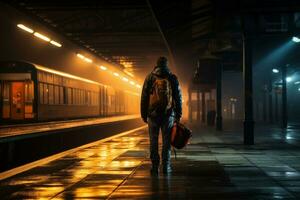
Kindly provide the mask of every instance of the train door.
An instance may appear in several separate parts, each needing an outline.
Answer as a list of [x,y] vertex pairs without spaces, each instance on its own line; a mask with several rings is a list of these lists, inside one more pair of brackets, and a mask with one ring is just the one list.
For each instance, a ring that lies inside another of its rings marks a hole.
[[25,109],[24,108],[24,82],[11,82],[11,119],[14,120],[23,120],[24,118]]

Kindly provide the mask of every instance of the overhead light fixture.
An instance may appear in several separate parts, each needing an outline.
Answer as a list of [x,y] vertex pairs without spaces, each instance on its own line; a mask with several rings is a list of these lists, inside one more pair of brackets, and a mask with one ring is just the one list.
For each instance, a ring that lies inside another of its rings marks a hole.
[[92,60],[88,58],[85,57],[84,60],[87,62],[92,63]]
[[136,85],[137,88],[141,88],[141,85],[137,84]]
[[279,73],[279,70],[275,68],[273,68],[272,71],[274,73]]
[[128,79],[125,77],[123,77],[122,80],[126,82],[128,82]]
[[50,40],[50,38],[38,32],[34,32],[34,30],[22,24],[17,24],[17,27],[23,30],[32,34],[33,32],[34,36],[35,36],[40,39],[45,40],[43,41],[49,42],[53,45],[57,47],[62,47],[62,43],[61,45],[59,42],[52,40]]
[[55,46],[59,47],[63,46],[61,44],[53,40],[51,40],[50,43]]
[[113,74],[118,77],[120,75],[118,73],[114,72]]
[[49,38],[44,35],[37,32],[35,32],[34,35],[35,36],[45,41],[49,42],[51,40]]
[[107,70],[107,67],[103,66],[100,66],[100,69],[105,70],[103,71]]
[[293,84],[297,85],[300,84],[300,81],[297,81]]
[[30,28],[22,24],[19,24],[16,26],[23,30],[30,33],[31,33],[35,32]]
[[84,59],[84,56],[78,53],[77,56],[82,59]]
[[292,80],[292,78],[290,77],[286,77],[286,82],[291,82]]
[[134,81],[130,81],[130,84],[133,85],[135,84]]
[[85,61],[89,63],[90,63],[94,62],[90,59],[86,57],[81,54],[77,53],[77,57],[78,57]]
[[298,43],[300,42],[300,38],[296,36],[295,35],[292,39],[293,42]]

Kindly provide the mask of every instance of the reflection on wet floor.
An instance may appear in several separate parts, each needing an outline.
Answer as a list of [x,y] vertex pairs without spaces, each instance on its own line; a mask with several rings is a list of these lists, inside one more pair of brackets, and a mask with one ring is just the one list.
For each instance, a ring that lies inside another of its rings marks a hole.
[[212,130],[202,130],[196,129],[191,143],[186,149],[178,152],[178,160],[173,160],[173,174],[165,176],[161,173],[157,176],[150,176],[149,170],[151,165],[148,158],[148,135],[145,129],[95,145],[78,151],[42,166],[33,169],[0,182],[0,193],[1,199],[300,199],[300,150],[297,140],[292,143],[274,132],[269,134],[269,143],[263,142],[267,135],[261,136],[261,141],[257,140],[258,144],[251,147],[241,145],[239,137],[234,133],[227,132],[223,134],[217,133]]

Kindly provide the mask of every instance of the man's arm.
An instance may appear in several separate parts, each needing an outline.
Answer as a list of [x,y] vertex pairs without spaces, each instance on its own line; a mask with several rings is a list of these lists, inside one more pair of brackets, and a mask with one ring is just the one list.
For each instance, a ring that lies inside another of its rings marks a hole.
[[172,75],[173,85],[172,92],[174,101],[174,105],[175,117],[176,121],[179,121],[182,115],[182,95],[181,90],[178,79],[175,75]]
[[148,108],[149,104],[150,86],[151,85],[150,82],[150,77],[152,76],[148,75],[145,80],[143,86],[141,97],[141,102],[140,109],[141,117],[143,120],[143,121],[147,123]]

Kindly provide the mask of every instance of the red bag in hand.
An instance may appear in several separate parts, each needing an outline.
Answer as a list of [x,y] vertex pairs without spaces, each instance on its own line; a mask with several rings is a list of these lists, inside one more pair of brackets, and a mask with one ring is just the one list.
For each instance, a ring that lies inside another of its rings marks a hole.
[[174,123],[174,124],[171,131],[171,145],[176,148],[179,149],[181,149],[186,146],[188,142],[192,135],[192,134],[191,130],[184,126],[183,124],[179,123]]

